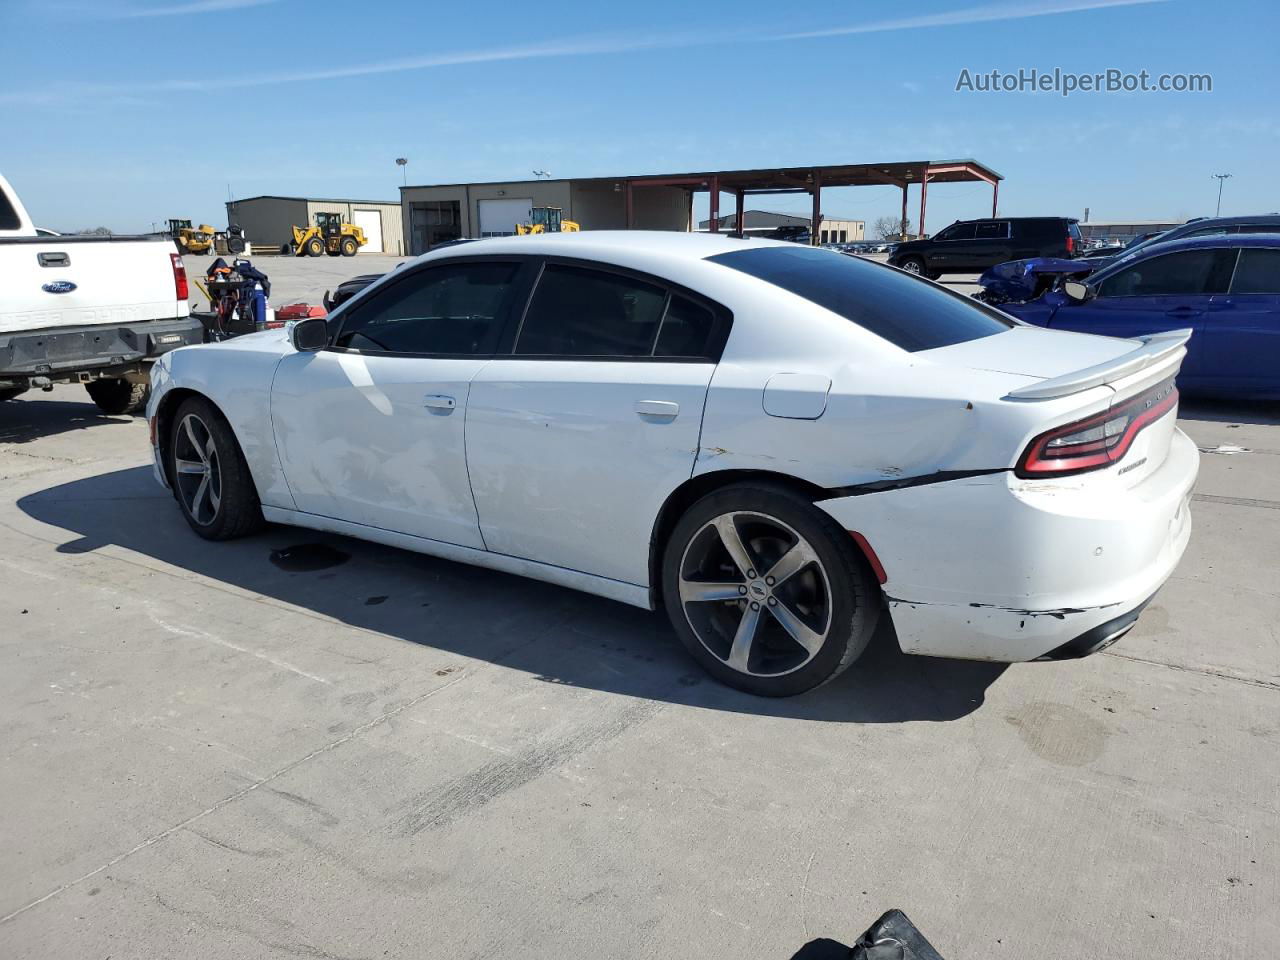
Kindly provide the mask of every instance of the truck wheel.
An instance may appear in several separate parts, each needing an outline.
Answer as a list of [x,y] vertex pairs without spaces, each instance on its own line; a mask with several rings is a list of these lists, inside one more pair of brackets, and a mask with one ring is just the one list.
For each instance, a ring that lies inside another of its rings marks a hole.
[[904,272],[920,275],[926,275],[926,269],[924,261],[920,258],[916,257],[908,257],[900,262],[898,265]]
[[122,415],[135,412],[144,406],[147,398],[148,385],[144,383],[133,383],[127,380],[116,378],[105,378],[86,383],[86,389],[94,403],[105,413],[112,415]]
[[341,250],[341,255],[348,257],[355,256],[358,250],[358,244],[354,238],[349,237],[342,239]]
[[318,238],[313,237],[307,243],[305,249],[307,255],[311,257],[320,257],[324,252],[324,246]]
[[16,387],[0,389],[0,402],[14,399],[28,391],[28,387]]
[[250,472],[231,427],[214,406],[202,397],[191,397],[181,404],[174,418],[166,454],[167,466],[175,496],[189,525],[202,538],[210,540],[230,540],[254,532],[264,524],[260,504]]

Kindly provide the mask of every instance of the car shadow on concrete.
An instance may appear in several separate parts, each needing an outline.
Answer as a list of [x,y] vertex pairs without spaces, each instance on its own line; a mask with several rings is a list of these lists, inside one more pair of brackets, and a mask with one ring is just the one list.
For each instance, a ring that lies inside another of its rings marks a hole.
[[1183,394],[1180,398],[1178,413],[1179,419],[1228,423],[1262,425],[1280,425],[1280,401],[1229,400],[1225,399]]
[[102,412],[86,395],[83,403],[39,399],[37,393],[24,395],[20,399],[0,402],[0,443],[25,443],[46,437],[104,426],[128,424],[134,419],[133,415],[110,416]]
[[[837,722],[878,723],[955,720],[974,712],[1006,665],[903,656],[886,615],[867,653],[846,675],[801,697],[776,700],[745,695],[712,681],[687,655],[662,615],[548,584],[343,537],[278,525],[239,541],[210,544],[191,532],[169,495],[156,485],[149,468],[136,467],[56,485],[22,498],[17,506],[31,518],[75,535],[57,549],[78,555],[115,545],[160,561],[180,571],[226,582],[362,629],[526,672],[539,680],[727,711]],[[353,631],[341,654],[358,658],[373,640],[368,634]],[[253,604],[244,604],[245,616],[253,616]]]

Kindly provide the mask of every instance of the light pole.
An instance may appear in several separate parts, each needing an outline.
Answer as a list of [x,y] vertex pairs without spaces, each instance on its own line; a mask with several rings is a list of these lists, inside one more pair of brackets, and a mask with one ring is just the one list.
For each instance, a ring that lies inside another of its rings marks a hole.
[[1222,190],[1225,179],[1231,178],[1233,174],[1227,173],[1223,173],[1221,174],[1214,174],[1213,177],[1219,181],[1219,187],[1217,205],[1215,216],[1220,216]]
[[408,158],[402,157],[395,158],[395,162],[402,170],[403,185],[407,186],[407,170]]

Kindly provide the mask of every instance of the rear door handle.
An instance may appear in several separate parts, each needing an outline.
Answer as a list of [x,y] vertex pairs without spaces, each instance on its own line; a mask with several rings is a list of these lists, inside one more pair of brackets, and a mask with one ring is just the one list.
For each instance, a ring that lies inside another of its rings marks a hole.
[[1203,308],[1199,308],[1185,305],[1169,309],[1166,313],[1167,316],[1178,317],[1184,317],[1196,315],[1203,312]]
[[679,404],[671,401],[653,400],[640,400],[635,403],[635,411],[639,416],[667,419],[673,419],[679,415]]
[[37,255],[38,262],[41,267],[47,267],[62,268],[70,266],[70,260],[69,255],[64,252],[39,252]]
[[431,409],[448,410],[453,410],[456,406],[456,400],[453,396],[435,394],[437,395],[427,395],[424,399],[424,406]]

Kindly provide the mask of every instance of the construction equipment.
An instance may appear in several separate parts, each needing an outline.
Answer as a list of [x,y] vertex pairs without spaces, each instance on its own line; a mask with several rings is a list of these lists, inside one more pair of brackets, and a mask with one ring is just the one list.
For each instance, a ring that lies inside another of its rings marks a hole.
[[307,227],[292,226],[293,239],[291,243],[285,245],[281,252],[294,255],[317,257],[326,253],[330,256],[354,256],[368,241],[362,228],[344,221],[342,215],[337,213],[319,212],[314,215],[315,224]]
[[192,221],[188,219],[169,219],[168,224],[168,234],[175,242],[179,253],[204,254],[213,250],[215,229],[212,225],[203,224],[197,227],[192,227]]
[[532,207],[531,212],[531,219],[529,223],[522,223],[516,224],[516,235],[532,235],[557,232],[580,232],[580,224],[574,221],[563,219],[563,208],[549,207]]

